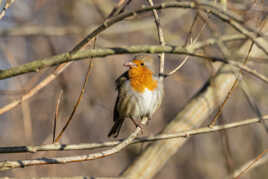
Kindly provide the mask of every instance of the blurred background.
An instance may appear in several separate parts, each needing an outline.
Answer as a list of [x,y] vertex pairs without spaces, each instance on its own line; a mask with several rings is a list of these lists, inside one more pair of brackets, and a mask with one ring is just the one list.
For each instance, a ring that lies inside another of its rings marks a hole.
[[[54,0],[15,0],[0,22],[0,68],[5,69],[46,57],[69,51],[92,30],[102,23],[119,1],[115,0],[70,0],[66,1]],[[193,136],[188,141],[155,177],[156,179],[167,178],[171,179],[180,178],[222,178],[226,177],[246,162],[255,157],[268,147],[267,134],[261,124],[255,124],[250,126],[202,135]],[[15,108],[1,115],[0,120],[0,147],[9,146],[50,144],[52,139],[53,122],[57,99],[61,90],[64,92],[57,125],[57,133],[61,129],[71,112],[80,92],[87,69],[88,59],[74,63],[52,82],[41,90],[34,96]],[[94,59],[94,64],[87,85],[85,94],[71,123],[61,139],[60,143],[71,144],[109,141],[107,134],[112,126],[112,115],[116,94],[114,80],[127,69],[121,65],[135,55],[117,55]],[[171,121],[182,108],[215,72],[213,65],[205,61],[190,58],[183,68],[165,81],[165,97],[161,107],[155,114],[152,121],[144,129],[144,136],[157,134]],[[0,176],[24,177],[51,176],[118,176],[145,148],[147,144],[136,144],[128,147],[124,150],[112,156],[87,162],[62,165],[52,165],[32,167],[1,172]],[[152,13],[148,12],[125,20],[114,25],[99,35],[96,42],[96,48],[109,47],[115,47],[127,45],[159,44],[156,30]],[[165,39],[167,44],[184,45],[196,15],[196,11],[185,9],[166,9],[159,12]],[[53,71],[55,67],[42,70],[38,73],[31,73],[0,81],[0,103],[2,107],[21,97]],[[226,8],[241,17],[246,24],[259,31],[260,20],[266,22],[268,4],[265,0],[257,3],[252,0],[229,0]],[[218,122],[222,124],[243,120],[257,116],[239,86],[233,93],[224,108],[222,117]],[[244,81],[247,85],[251,99],[256,103],[262,114],[268,114],[268,85],[244,73]],[[69,156],[88,153],[93,151],[71,151],[69,152],[41,152],[34,154],[0,154],[0,160],[12,160],[29,159],[41,157]],[[192,29],[191,39],[201,41],[211,38],[215,35],[202,19],[198,19]],[[252,51],[252,60],[249,65],[268,77],[268,67],[266,57],[257,51]],[[214,27],[219,37],[228,34],[238,34],[235,30],[210,14],[207,18]],[[248,52],[249,43],[244,40],[225,42],[230,52],[240,53],[244,55]],[[268,178],[267,165],[263,165],[246,174],[243,178]],[[166,62],[165,71],[169,72],[183,60],[184,56],[172,55],[166,55]],[[119,138],[125,138],[135,129],[131,122],[127,121],[123,126]],[[216,45],[203,48],[204,54],[222,57],[222,53]],[[147,4],[147,1],[133,1],[126,7],[126,11],[133,10]],[[203,126],[207,126],[213,117],[212,115]],[[2,9],[6,1],[2,0],[0,9]],[[154,3],[171,2],[155,0]],[[263,33],[267,29],[264,24]],[[156,60],[157,55],[153,55]]]

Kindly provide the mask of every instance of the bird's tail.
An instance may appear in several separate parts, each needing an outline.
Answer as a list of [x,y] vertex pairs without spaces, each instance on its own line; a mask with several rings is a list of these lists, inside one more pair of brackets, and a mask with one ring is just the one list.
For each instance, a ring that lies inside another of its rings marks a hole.
[[116,120],[113,126],[108,135],[108,137],[114,136],[112,137],[116,138],[118,136],[122,125],[124,121],[124,118],[120,118],[122,119],[118,118],[120,119]]

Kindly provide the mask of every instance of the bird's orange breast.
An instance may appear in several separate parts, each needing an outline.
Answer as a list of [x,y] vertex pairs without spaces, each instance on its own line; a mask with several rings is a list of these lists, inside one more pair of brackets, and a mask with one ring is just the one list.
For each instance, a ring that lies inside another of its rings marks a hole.
[[153,74],[151,70],[145,67],[141,66],[142,67],[133,68],[128,71],[128,73],[130,80],[131,87],[136,91],[142,93],[146,88],[151,91],[153,91],[156,87],[157,89],[157,82],[154,78],[153,80]]

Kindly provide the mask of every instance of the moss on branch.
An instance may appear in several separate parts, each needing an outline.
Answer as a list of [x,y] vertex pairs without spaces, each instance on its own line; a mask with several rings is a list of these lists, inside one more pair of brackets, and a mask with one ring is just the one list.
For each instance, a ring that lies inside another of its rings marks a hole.
[[122,54],[145,53],[159,53],[163,52],[167,53],[180,54],[195,55],[191,53],[190,52],[190,51],[184,48],[176,46],[154,46],[147,45],[143,46],[138,46],[120,47],[100,49],[95,49],[83,50],[79,51],[72,55],[68,54],[70,53],[65,53],[50,57],[38,60],[22,65],[1,71],[0,74],[0,79],[4,79],[31,72],[37,72],[42,69],[44,68],[53,66],[72,61],[75,61],[85,59],[92,57],[95,58],[99,57],[103,57],[111,55]]

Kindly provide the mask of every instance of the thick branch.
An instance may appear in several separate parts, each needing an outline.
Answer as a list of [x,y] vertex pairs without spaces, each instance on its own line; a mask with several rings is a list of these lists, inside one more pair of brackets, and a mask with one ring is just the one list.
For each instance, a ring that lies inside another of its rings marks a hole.
[[97,49],[82,50],[77,52],[73,55],[69,55],[69,53],[66,53],[51,57],[52,58],[46,58],[41,60],[37,60],[29,63],[0,72],[0,79],[3,79],[22,74],[29,72],[39,71],[41,69],[52,66],[72,61],[80,60],[95,57],[93,58],[100,57],[104,57],[110,55],[123,54],[146,53],[152,53],[150,54],[159,53],[169,53],[176,54],[193,56],[202,58],[207,60],[223,62],[224,63],[229,64],[245,71],[267,83],[268,83],[268,78],[260,74],[255,70],[248,67],[239,62],[224,59],[216,57],[209,56],[205,56],[194,53],[195,48],[193,46],[189,48],[183,48],[179,46],[132,46],[128,47],[119,47],[115,48]]

